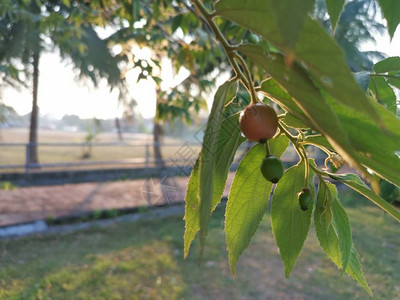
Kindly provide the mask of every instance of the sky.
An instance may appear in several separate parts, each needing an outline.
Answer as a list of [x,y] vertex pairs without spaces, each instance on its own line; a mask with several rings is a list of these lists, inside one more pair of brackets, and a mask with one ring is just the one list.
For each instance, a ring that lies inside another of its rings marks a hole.
[[[66,114],[74,114],[84,118],[114,118],[122,115],[122,109],[118,101],[118,89],[111,90],[107,85],[106,80],[101,80],[97,88],[89,81],[83,83],[76,80],[76,72],[68,62],[62,61],[57,53],[46,53],[41,56],[39,68],[40,71],[38,97],[38,104],[42,115],[49,114],[59,119]],[[156,95],[155,94],[155,83],[151,80],[142,80],[136,84],[138,71],[133,69],[126,74],[131,96],[136,100],[138,104],[137,109],[145,119],[154,116]],[[19,114],[25,114],[31,111],[32,94],[29,90],[25,89],[18,91],[12,88],[8,88],[3,93],[4,104],[13,106]],[[168,61],[162,61],[163,76],[166,85],[171,86],[176,84],[172,76],[172,68]],[[137,50],[137,57],[144,58],[149,57],[150,53],[148,49]]]
[[[71,65],[61,60],[57,53],[46,53],[42,55],[39,67],[40,71],[38,103],[41,115],[49,114],[59,119],[66,114],[75,114],[82,118],[92,118],[94,117],[103,119],[119,117],[122,115],[122,109],[118,104],[118,89],[111,91],[104,80],[100,82],[100,86],[96,88],[91,84],[86,84],[80,83],[75,80],[76,76]],[[142,80],[138,83],[136,83],[138,72],[134,70],[127,73],[127,80],[129,84],[130,93],[137,102],[136,111],[140,113],[144,118],[150,118],[154,116],[156,98],[153,80]],[[18,91],[12,88],[4,89],[3,96],[4,103],[14,107],[19,114],[28,114],[31,110],[32,95],[30,91],[25,89]],[[364,45],[363,50],[377,50],[385,53],[391,56],[400,56],[400,25],[391,42],[388,35],[377,38],[376,45],[370,44]],[[176,76],[172,77],[172,66],[168,60],[162,60],[162,66],[163,72],[161,75],[164,81],[164,89],[177,84],[188,74],[184,71]],[[137,58],[144,58],[149,57],[151,53],[149,49],[136,49]]]

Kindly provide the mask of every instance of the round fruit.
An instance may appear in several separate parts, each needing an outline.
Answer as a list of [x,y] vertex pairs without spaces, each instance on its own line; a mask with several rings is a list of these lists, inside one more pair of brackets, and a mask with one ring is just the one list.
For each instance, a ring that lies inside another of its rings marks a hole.
[[387,181],[383,179],[380,182],[380,196],[384,199],[390,203],[392,203],[396,201],[399,197],[399,189],[394,185]]
[[258,44],[260,40],[260,38],[255,34],[250,34],[249,39],[250,42],[256,44]]
[[273,183],[277,183],[282,176],[284,171],[284,167],[282,161],[278,158],[272,155],[267,155],[263,160],[260,168],[261,172],[265,179]]
[[308,210],[312,202],[311,196],[310,189],[306,188],[303,188],[301,192],[298,195],[298,199],[300,207],[303,211],[304,211]]
[[278,126],[278,118],[274,109],[269,106],[262,103],[256,103],[248,106],[241,112],[239,121],[241,130],[248,140],[255,142],[264,142],[268,140],[274,136],[277,130]]

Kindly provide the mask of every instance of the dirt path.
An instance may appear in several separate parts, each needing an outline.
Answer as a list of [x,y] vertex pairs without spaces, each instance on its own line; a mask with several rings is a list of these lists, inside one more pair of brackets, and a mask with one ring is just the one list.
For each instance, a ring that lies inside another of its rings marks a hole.
[[[49,217],[58,217],[74,215],[78,215],[87,212],[102,209],[119,209],[132,208],[140,206],[158,205],[172,202],[183,201],[185,196],[186,188],[189,179],[186,177],[168,177],[160,179],[154,178],[150,178],[139,180],[112,182],[92,183],[70,184],[55,186],[27,187],[8,191],[4,190],[0,190],[0,226],[4,226],[38,220],[43,220]],[[228,180],[228,184],[223,194],[227,195],[231,181],[233,177],[231,173]]]

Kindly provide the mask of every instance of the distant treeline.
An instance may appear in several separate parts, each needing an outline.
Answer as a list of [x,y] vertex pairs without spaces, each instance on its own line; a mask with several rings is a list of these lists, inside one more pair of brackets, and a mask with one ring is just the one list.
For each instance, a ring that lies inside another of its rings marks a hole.
[[[73,114],[69,115],[64,115],[61,119],[57,119],[51,115],[47,114],[39,116],[39,128],[43,129],[69,131],[78,132],[87,131],[94,132],[98,131],[103,132],[113,132],[117,130],[117,122],[115,118],[113,119],[80,118],[79,116]],[[201,120],[190,125],[186,124],[179,120],[175,120],[172,122],[166,122],[163,124],[164,130],[164,134],[180,136],[189,134],[202,135],[201,128],[205,120]],[[7,110],[3,109],[0,120],[0,129],[13,128],[28,128],[30,123],[30,114],[19,115],[13,109]],[[137,118],[136,120],[132,120],[124,118],[119,118],[119,123],[123,132],[132,132],[151,133],[153,129],[153,119]]]

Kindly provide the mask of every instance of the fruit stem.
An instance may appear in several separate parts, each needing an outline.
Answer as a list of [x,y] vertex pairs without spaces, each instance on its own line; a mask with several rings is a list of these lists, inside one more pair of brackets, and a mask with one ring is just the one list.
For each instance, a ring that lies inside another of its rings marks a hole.
[[247,82],[248,86],[246,88],[248,89],[250,96],[250,100],[251,98],[250,104],[254,104],[258,102],[259,102],[258,98],[256,95],[256,93],[251,75],[246,63],[242,56],[241,56],[236,52],[233,54],[235,59],[238,60],[240,64],[244,70],[245,74],[247,78]]
[[303,152],[305,163],[305,167],[304,182],[304,186],[307,187],[308,187],[309,170],[309,162],[308,160],[306,151],[303,146],[300,146],[301,151]]
[[318,177],[320,178],[324,177],[328,177],[331,178],[329,174],[329,173],[323,171],[312,165],[310,165],[310,167],[316,174],[317,172]]
[[[213,18],[217,15],[216,12],[209,13],[203,4],[198,0],[191,0],[191,1],[197,9],[203,16],[203,18],[196,13],[194,13],[196,17],[200,19],[205,25],[209,27],[214,34],[217,41],[221,44],[232,67],[235,73],[235,78],[239,78],[244,87],[248,90],[251,97],[251,104],[258,102],[258,98],[257,98],[253,83],[251,79],[251,76],[246,63],[242,57],[236,51],[237,47],[229,44],[229,43],[223,35],[219,28],[213,20]],[[237,62],[237,60],[239,61],[246,74],[243,73]]]
[[292,143],[297,145],[298,143],[298,142],[297,138],[290,133],[284,126],[281,122],[278,122],[278,126],[281,131],[287,136]]
[[278,126],[281,131],[287,136],[292,143],[301,161],[304,161],[305,165],[305,170],[304,185],[308,187],[309,168],[309,164],[307,155],[306,151],[302,145],[299,141],[299,139],[291,134],[285,127],[282,123],[278,121]]
[[300,143],[303,145],[311,145],[316,147],[320,149],[326,153],[326,154],[330,156],[334,153],[327,148],[323,146],[316,143],[311,142],[307,141],[305,141]]
[[[200,11],[204,18],[204,20],[199,19],[201,20],[199,21],[205,21],[215,35],[216,39],[220,42],[225,50],[232,50],[234,47],[230,45],[224,37],[221,32],[217,26],[212,19],[216,16],[215,12],[209,13],[203,4],[198,0],[191,0],[197,9]],[[199,18],[199,16],[195,12],[195,16]]]
[[266,156],[272,155],[271,154],[271,153],[269,145],[268,140],[265,142]]
[[280,114],[277,116],[279,120],[280,120],[284,119],[286,114]]

